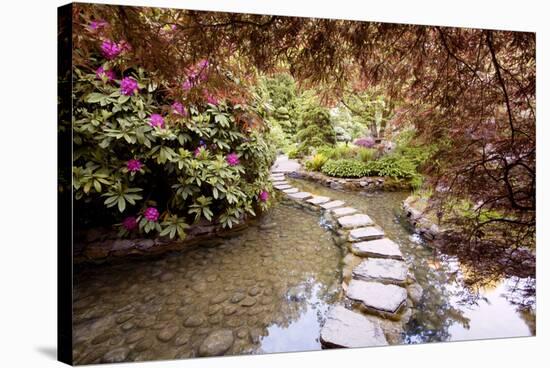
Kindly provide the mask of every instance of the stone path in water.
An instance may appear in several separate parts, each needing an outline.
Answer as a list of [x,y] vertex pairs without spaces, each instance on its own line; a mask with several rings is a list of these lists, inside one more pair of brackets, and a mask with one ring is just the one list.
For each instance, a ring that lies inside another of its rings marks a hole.
[[[338,227],[338,232],[344,236],[349,253],[344,259],[344,268],[343,287],[345,298],[343,305],[336,305],[329,310],[319,337],[324,347],[362,347],[386,345],[399,342],[399,334],[411,313],[412,300],[418,300],[418,285],[404,260],[398,244],[385,237],[384,231],[366,214],[361,213],[355,208],[346,206],[344,201],[323,196],[318,196],[294,187],[287,181],[285,175],[300,169],[300,164],[283,156],[279,156],[272,169],[271,179],[275,188],[280,191],[288,198],[308,207],[312,207],[330,214]],[[350,272],[346,272],[346,266],[350,268]]]

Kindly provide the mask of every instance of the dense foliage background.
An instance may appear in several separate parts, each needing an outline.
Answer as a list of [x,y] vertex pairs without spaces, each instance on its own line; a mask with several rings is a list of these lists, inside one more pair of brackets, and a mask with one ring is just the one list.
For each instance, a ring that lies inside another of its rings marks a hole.
[[[368,138],[394,140],[400,132],[412,127],[411,148],[429,146],[430,157],[419,166],[416,159],[405,159],[406,148],[385,160],[383,150],[390,151],[395,148],[378,145],[376,159],[384,160],[372,165],[379,171],[407,176],[419,183],[411,174],[413,166],[427,177],[424,185],[430,188],[429,208],[452,215],[456,206],[466,203],[470,214],[442,217],[464,229],[456,244],[480,245],[487,241],[499,242],[506,246],[534,246],[536,203],[535,89],[536,85],[535,35],[531,33],[319,19],[145,8],[78,4],[74,8],[75,62],[89,73],[102,63],[93,59],[100,52],[109,60],[116,60],[120,73],[144,68],[169,99],[199,106],[206,100],[216,98],[227,102],[228,107],[252,101],[262,76],[281,72],[290,76],[276,82],[267,89],[282,91],[269,95],[275,108],[271,111],[259,113],[282,143],[287,143],[297,156],[317,154],[313,150],[306,152],[302,143],[309,140],[322,148],[321,141],[332,144],[332,133],[326,124],[309,124],[302,113],[307,110],[308,88],[316,97],[313,106],[338,108],[328,115],[336,140],[344,144],[364,138],[358,146],[369,150]],[[196,65],[206,59],[212,72],[205,79]],[[363,152],[363,156],[367,162],[373,153]],[[293,95],[293,79],[296,84],[296,101]],[[295,133],[296,139],[290,143],[287,138]],[[204,114],[203,108],[197,108],[196,114]],[[497,214],[487,219],[486,213]]]

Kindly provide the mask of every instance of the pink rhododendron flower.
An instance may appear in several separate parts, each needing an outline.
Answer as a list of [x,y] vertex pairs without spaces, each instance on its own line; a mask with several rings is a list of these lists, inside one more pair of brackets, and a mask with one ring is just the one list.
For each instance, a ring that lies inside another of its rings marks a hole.
[[148,221],[155,222],[157,221],[159,217],[159,213],[157,209],[153,207],[149,207],[145,210],[144,215],[145,217]]
[[100,21],[94,21],[90,22],[89,27],[91,30],[95,31],[106,26],[107,24],[107,22],[103,20],[98,20]]
[[122,47],[116,43],[110,40],[104,40],[101,46],[101,50],[103,54],[106,58],[110,60],[118,56],[122,51]]
[[135,172],[141,170],[142,166],[142,163],[138,160],[136,159],[132,159],[127,162],[127,169],[132,172]]
[[186,79],[182,84],[182,89],[185,91],[189,91],[193,86],[192,82],[188,79]]
[[180,114],[178,115],[186,116],[188,115],[187,111],[181,102],[174,102],[172,105],[172,109],[175,114]]
[[267,201],[269,198],[269,194],[266,190],[262,190],[259,195],[259,199],[263,202],[267,202]]
[[102,79],[106,78],[109,82],[115,79],[116,79],[116,75],[114,71],[110,70],[104,70],[104,68],[103,67],[99,67],[96,71],[96,76],[98,79]]
[[138,224],[136,218],[132,216],[125,218],[122,223],[123,227],[128,231],[131,231],[137,228]]
[[210,93],[206,90],[203,90],[203,94],[206,99],[207,103],[214,105],[217,105],[218,103],[218,101],[215,96]]
[[156,127],[163,128],[164,126],[164,118],[159,114],[152,114],[150,117],[149,121],[149,125]]
[[231,153],[226,156],[226,162],[231,166],[235,166],[239,164],[240,162],[238,155],[235,153]]
[[126,78],[123,78],[120,85],[121,89],[121,93],[124,95],[129,96],[133,95],[139,89],[137,81],[129,77],[124,77]]

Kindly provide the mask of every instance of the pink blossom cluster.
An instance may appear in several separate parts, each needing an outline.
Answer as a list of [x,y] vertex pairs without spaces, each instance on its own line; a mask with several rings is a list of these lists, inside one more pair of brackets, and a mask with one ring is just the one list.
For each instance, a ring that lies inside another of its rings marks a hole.
[[121,81],[120,86],[121,92],[123,95],[130,96],[136,93],[139,89],[137,81],[130,77],[124,77]]
[[110,82],[111,81],[115,79],[116,79],[116,75],[114,71],[112,70],[105,70],[103,67],[99,67],[96,71],[96,76],[97,78],[102,80],[105,79]]
[[109,40],[104,40],[101,45],[101,50],[105,58],[109,60],[111,60],[118,56],[123,50],[123,47],[117,43],[113,41]]
[[127,169],[131,172],[135,172],[140,171],[143,165],[142,164],[139,160],[135,159],[132,159],[127,162]]
[[157,221],[159,217],[159,213],[157,209],[154,207],[149,207],[145,210],[144,215],[145,217],[148,221],[155,222]]
[[108,24],[106,21],[102,20],[95,20],[90,22],[89,26],[88,26],[90,30],[95,31],[96,31],[108,25]]
[[150,118],[149,119],[149,125],[155,127],[163,128],[165,123],[164,120],[164,118],[159,114],[151,114]]
[[188,91],[195,86],[208,79],[208,70],[209,64],[208,60],[203,59],[194,66],[190,67],[188,71],[187,79],[183,82],[182,87],[183,91]]
[[266,190],[262,190],[259,195],[260,202],[261,201],[266,203],[269,198],[269,194]]
[[123,227],[128,231],[131,231],[137,228],[138,225],[137,220],[134,216],[130,216],[126,218],[125,218],[122,223]]
[[226,162],[231,166],[235,166],[239,164],[240,162],[238,155],[235,153],[231,153],[226,156]]
[[187,110],[183,105],[181,102],[174,102],[172,105],[172,110],[174,114],[177,114],[183,116],[188,116],[188,114]]

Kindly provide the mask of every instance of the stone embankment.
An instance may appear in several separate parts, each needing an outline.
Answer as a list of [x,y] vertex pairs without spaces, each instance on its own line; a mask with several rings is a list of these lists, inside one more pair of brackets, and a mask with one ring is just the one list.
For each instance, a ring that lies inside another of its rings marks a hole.
[[404,259],[398,244],[385,237],[384,231],[366,214],[360,213],[357,209],[350,207],[343,201],[302,191],[289,183],[284,175],[296,172],[299,168],[291,160],[280,158],[272,170],[271,179],[275,188],[287,198],[302,206],[321,211],[332,225],[340,243],[344,245],[346,255],[343,260],[342,299],[340,303],[329,310],[323,327],[320,334],[320,339],[324,347],[358,347],[377,346],[400,343],[404,325],[410,318],[412,305],[420,299],[422,292]]

